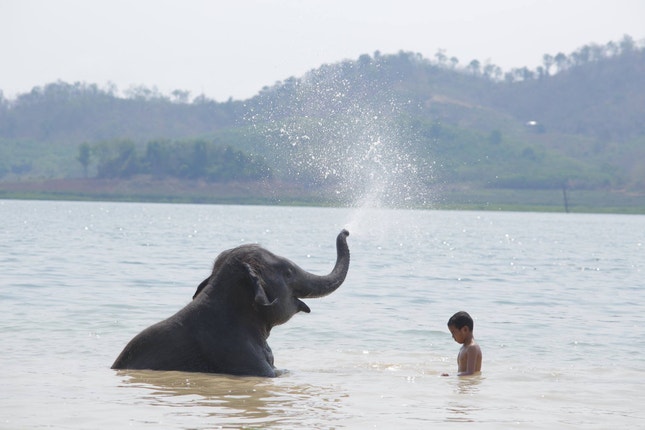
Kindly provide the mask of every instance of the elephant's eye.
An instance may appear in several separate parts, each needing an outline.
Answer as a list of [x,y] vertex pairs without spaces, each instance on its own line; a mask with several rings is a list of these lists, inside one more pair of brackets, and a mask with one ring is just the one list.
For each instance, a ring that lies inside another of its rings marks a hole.
[[292,277],[294,272],[292,268],[287,268],[285,275],[287,278],[291,278]]

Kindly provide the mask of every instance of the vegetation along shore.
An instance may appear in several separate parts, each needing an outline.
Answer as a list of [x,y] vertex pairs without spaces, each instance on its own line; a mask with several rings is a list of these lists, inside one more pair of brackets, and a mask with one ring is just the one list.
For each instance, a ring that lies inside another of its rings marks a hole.
[[622,40],[601,45],[586,45],[571,53],[544,54],[542,65],[534,70],[520,68],[505,72],[495,65],[474,60],[464,64],[440,50],[432,60],[408,51],[386,56],[377,52],[317,68],[298,78],[291,77],[267,87],[248,100],[217,101],[178,90],[167,96],[144,86],[121,93],[114,87],[100,88],[95,84],[54,82],[8,100],[0,93],[0,198],[65,199],[245,204],[364,205],[417,208],[645,213],[645,52],[644,44],[626,35]]

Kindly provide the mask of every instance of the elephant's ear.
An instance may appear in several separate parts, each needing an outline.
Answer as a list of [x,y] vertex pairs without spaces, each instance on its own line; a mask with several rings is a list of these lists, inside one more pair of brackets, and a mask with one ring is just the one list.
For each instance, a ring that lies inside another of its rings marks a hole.
[[200,283],[194,295],[193,294],[193,299],[207,286],[210,279],[210,276]]
[[247,263],[243,263],[246,269],[251,280],[251,284],[253,288],[254,296],[254,300],[256,304],[263,306],[270,306],[274,304],[277,300],[277,298],[270,302],[266,293],[266,284],[251,265]]

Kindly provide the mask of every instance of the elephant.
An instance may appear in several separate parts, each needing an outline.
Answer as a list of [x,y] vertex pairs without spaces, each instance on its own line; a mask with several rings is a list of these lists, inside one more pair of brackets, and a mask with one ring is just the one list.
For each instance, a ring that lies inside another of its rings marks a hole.
[[343,229],[336,238],[337,257],[334,268],[328,275],[317,275],[307,272],[286,258],[278,256],[257,244],[247,244],[221,252],[214,262],[211,275],[199,284],[191,302],[170,317],[143,330],[128,343],[112,365],[112,369],[140,369],[216,373],[243,376],[275,377],[281,374],[274,365],[273,354],[267,342],[272,327],[285,323],[294,315],[301,311],[309,313],[310,309],[300,298],[317,298],[331,294],[344,282],[349,268],[350,255],[347,243],[348,231]]

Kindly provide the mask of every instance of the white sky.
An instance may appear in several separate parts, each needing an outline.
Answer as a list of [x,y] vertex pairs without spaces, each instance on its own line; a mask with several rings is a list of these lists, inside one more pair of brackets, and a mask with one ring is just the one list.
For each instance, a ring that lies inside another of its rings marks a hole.
[[432,59],[438,49],[445,49],[447,55],[457,57],[463,66],[473,59],[492,62],[506,70],[516,67],[535,67],[541,64],[543,54],[569,53],[586,44],[618,41],[627,33],[637,41],[645,39],[645,0],[347,0],[35,0],[0,0],[0,88],[8,98],[55,81],[95,83],[102,87],[112,81],[122,92],[134,85],[156,87],[165,95],[176,89],[189,90],[192,98],[201,94],[219,101],[250,98],[263,87],[292,76],[299,77],[311,69],[379,51],[383,54],[411,51]]

